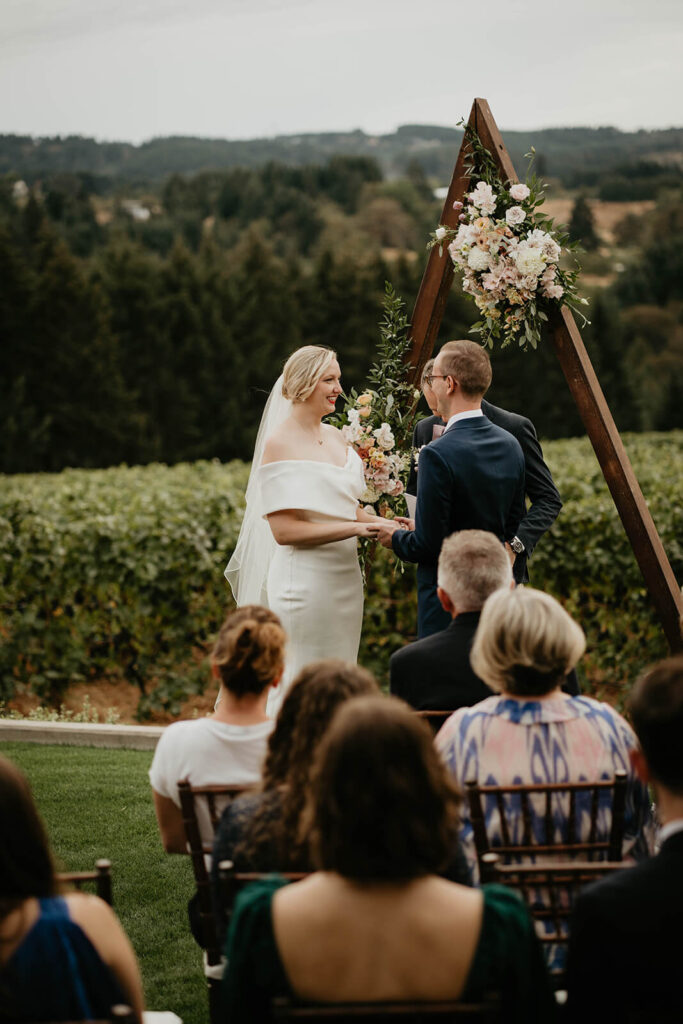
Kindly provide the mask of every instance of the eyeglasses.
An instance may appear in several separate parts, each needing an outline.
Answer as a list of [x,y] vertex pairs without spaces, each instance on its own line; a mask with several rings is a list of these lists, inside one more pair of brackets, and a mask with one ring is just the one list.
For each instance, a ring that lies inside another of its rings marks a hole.
[[429,374],[423,379],[423,384],[429,387],[432,387],[433,381],[436,379],[447,379],[450,375]]

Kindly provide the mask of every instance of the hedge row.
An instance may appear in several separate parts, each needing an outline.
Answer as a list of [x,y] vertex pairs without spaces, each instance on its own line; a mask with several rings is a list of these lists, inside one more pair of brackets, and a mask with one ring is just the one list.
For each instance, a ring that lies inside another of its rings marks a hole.
[[[26,686],[47,699],[56,699],[71,682],[105,678],[135,681],[144,693],[144,702],[176,710],[185,696],[202,690],[207,678],[205,651],[231,600],[222,572],[238,533],[248,467],[241,463],[201,462],[190,464],[14,476],[0,478],[0,701]],[[644,665],[666,653],[666,646],[627,540],[587,439],[547,443],[546,455],[564,500],[564,512],[534,554],[530,567],[533,584],[554,593],[585,628],[590,642],[583,666],[587,690],[616,697]],[[627,436],[624,441],[678,580],[683,578],[683,432]],[[380,549],[370,570],[361,661],[385,680],[389,654],[413,635],[415,627],[415,583],[413,567],[394,575],[389,554]]]

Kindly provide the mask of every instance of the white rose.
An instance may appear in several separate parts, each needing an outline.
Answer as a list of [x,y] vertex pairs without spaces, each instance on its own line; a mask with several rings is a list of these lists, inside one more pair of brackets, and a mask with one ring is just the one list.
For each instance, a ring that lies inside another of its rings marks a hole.
[[447,233],[447,229],[443,226],[439,226],[435,232],[435,237],[437,241],[442,241],[446,237]]
[[530,191],[528,187],[524,184],[519,183],[512,186],[509,191],[512,198],[517,201],[522,201],[529,197]]
[[482,250],[477,247],[472,249],[468,255],[467,260],[468,266],[474,271],[480,271],[487,270],[490,264],[490,259],[489,255],[486,251]]
[[387,423],[383,423],[380,427],[374,430],[373,433],[379,447],[386,451],[392,449],[395,443],[395,439],[390,427]]
[[525,211],[520,206],[515,206],[508,209],[505,214],[507,225],[517,225],[522,223],[526,217]]

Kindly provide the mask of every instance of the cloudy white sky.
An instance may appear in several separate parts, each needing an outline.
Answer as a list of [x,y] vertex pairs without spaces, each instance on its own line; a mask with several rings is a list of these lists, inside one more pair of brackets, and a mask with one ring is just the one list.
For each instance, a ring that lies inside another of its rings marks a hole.
[[487,97],[499,126],[509,129],[572,125],[613,125],[625,130],[683,125],[683,4],[676,0],[443,0],[0,0],[0,133],[77,134],[139,142],[154,136],[175,134],[239,138],[358,128],[382,134],[406,123],[454,124],[461,114],[467,115],[474,96]]

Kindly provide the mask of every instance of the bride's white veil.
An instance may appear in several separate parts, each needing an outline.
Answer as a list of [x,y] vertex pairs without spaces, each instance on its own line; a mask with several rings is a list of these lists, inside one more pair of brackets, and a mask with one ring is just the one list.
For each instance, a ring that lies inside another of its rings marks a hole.
[[275,550],[276,544],[267,520],[263,518],[261,511],[260,489],[258,485],[257,471],[261,464],[266,440],[291,413],[292,403],[282,395],[283,374],[279,376],[269,396],[264,409],[256,440],[250,475],[245,496],[246,502],[245,513],[235,549],[223,573],[230,584],[237,606],[255,603],[267,606],[267,594],[266,589],[268,569]]

